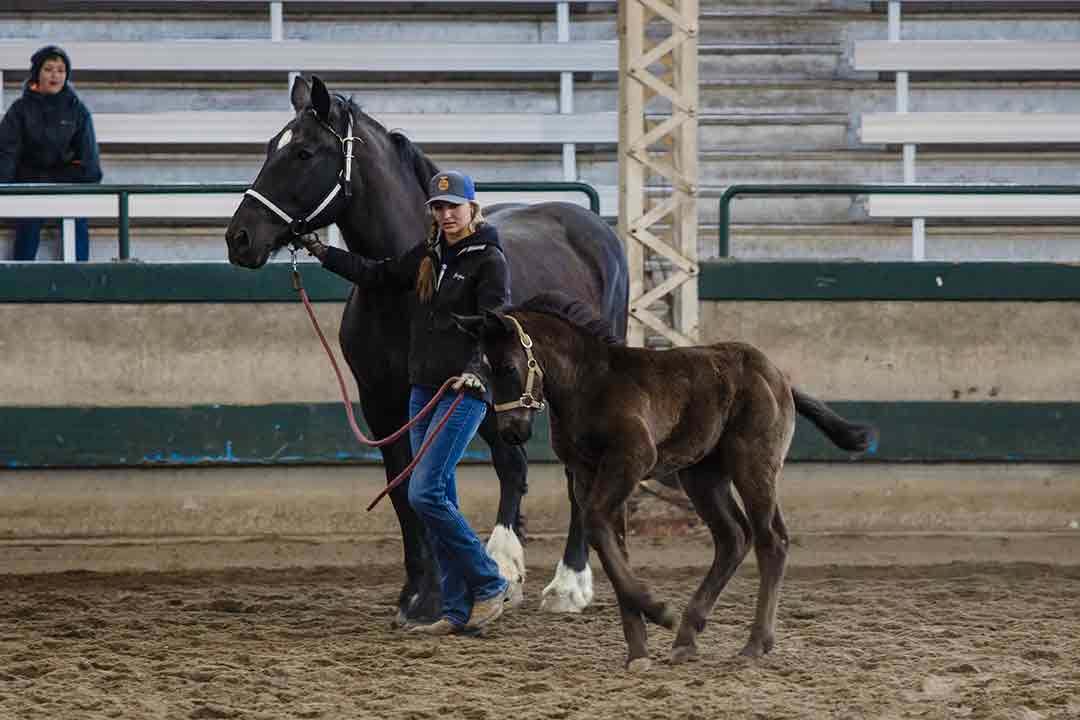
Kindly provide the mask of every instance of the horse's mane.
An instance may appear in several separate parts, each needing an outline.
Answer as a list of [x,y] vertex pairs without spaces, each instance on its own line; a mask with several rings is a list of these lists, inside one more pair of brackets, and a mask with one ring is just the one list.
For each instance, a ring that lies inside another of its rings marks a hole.
[[624,343],[615,336],[609,323],[597,314],[585,303],[560,292],[551,291],[538,294],[506,310],[506,312],[533,312],[554,315],[587,334],[611,345],[620,345]]
[[364,120],[374,129],[387,135],[403,166],[409,169],[416,178],[419,185],[426,193],[429,180],[440,170],[400,129],[389,130],[384,126],[365,112],[352,96],[347,96],[334,92],[333,97],[339,101],[352,116]]

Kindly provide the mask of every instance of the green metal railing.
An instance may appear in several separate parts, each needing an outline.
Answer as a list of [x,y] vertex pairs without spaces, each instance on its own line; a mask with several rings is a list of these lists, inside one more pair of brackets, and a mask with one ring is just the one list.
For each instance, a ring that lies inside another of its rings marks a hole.
[[[251,185],[242,183],[218,183],[211,184],[132,185],[120,184],[0,184],[0,195],[30,196],[53,195],[115,195],[118,201],[118,255],[121,260],[130,259],[130,195],[242,193]],[[590,208],[594,213],[600,214],[600,198],[595,188],[588,184],[577,182],[489,182],[476,184],[477,192],[581,192],[588,198]],[[65,217],[62,213],[54,217]]]
[[873,194],[912,195],[921,194],[965,195],[1080,195],[1080,185],[1004,185],[876,184],[784,184],[766,185],[747,184],[729,186],[719,200],[719,257],[730,257],[731,202],[738,196],[787,195],[850,195]]

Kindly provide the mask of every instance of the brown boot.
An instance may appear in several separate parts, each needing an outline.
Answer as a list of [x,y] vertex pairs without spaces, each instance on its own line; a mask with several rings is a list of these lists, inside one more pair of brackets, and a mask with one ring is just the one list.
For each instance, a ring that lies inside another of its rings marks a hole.
[[407,628],[406,632],[410,634],[430,636],[444,636],[456,634],[461,632],[462,628],[446,618],[442,618],[432,624],[417,625]]
[[500,617],[504,609],[504,603],[508,587],[489,599],[474,602],[466,627],[467,630],[478,630],[485,627]]

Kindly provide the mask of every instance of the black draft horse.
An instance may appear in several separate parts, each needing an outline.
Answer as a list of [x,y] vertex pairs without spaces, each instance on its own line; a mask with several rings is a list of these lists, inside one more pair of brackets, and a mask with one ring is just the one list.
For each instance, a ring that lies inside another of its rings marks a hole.
[[[331,94],[316,76],[310,84],[299,76],[290,91],[296,117],[269,141],[265,163],[232,219],[225,235],[231,264],[257,269],[298,234],[336,222],[350,251],[377,259],[399,255],[425,239],[431,219],[425,208],[427,183],[439,168],[403,134],[388,131],[349,99]],[[624,251],[615,233],[598,215],[572,204],[552,202],[533,205],[501,204],[483,209],[487,220],[497,227],[510,265],[512,296],[515,302],[546,289],[560,288],[606,318],[621,337],[627,332],[628,270]],[[353,286],[345,307],[338,340],[358,385],[362,412],[376,437],[385,437],[406,422],[409,387],[407,369],[409,315],[413,310],[413,294],[388,295]],[[522,600],[524,576],[523,523],[519,505],[526,490],[527,459],[523,448],[506,443],[498,434],[493,412],[478,431],[489,446],[500,483],[500,508],[487,548],[514,589],[512,603]],[[440,606],[439,589],[421,521],[408,504],[406,482],[390,494],[402,531],[407,578],[398,599],[398,620],[437,617]],[[568,474],[567,482],[572,512],[565,550],[551,583],[544,590],[541,607],[552,612],[580,612],[592,599],[592,583],[584,540]],[[382,449],[387,478],[393,478],[412,460],[408,437]]]
[[[649,668],[645,618],[672,630],[678,621],[674,611],[631,571],[625,533],[625,502],[642,479],[678,473],[680,483],[711,532],[715,547],[713,564],[682,615],[672,649],[672,662],[682,662],[697,656],[696,639],[722,590],[753,545],[760,575],[755,618],[743,655],[760,656],[774,648],[776,609],[790,541],[777,498],[777,481],[794,433],[796,414],[805,416],[836,445],[850,451],[864,451],[876,443],[876,429],[846,421],[820,401],[791,386],[784,374],[757,348],[738,341],[660,351],[619,346],[601,321],[580,303],[557,294],[542,294],[506,312],[456,319],[463,328],[480,338],[493,369],[495,403],[508,405],[497,417],[501,434],[520,444],[530,436],[534,401],[550,404],[553,447],[575,480],[575,490],[589,543],[596,551],[616,592],[628,649],[628,669],[639,672]],[[512,406],[527,394],[532,400]]]

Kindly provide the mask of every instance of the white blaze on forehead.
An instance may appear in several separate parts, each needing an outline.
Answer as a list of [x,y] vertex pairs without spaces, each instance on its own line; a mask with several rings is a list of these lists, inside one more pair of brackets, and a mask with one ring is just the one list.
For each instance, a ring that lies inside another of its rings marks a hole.
[[292,138],[292,133],[290,129],[286,129],[282,134],[279,139],[276,150],[280,150],[290,142]]

